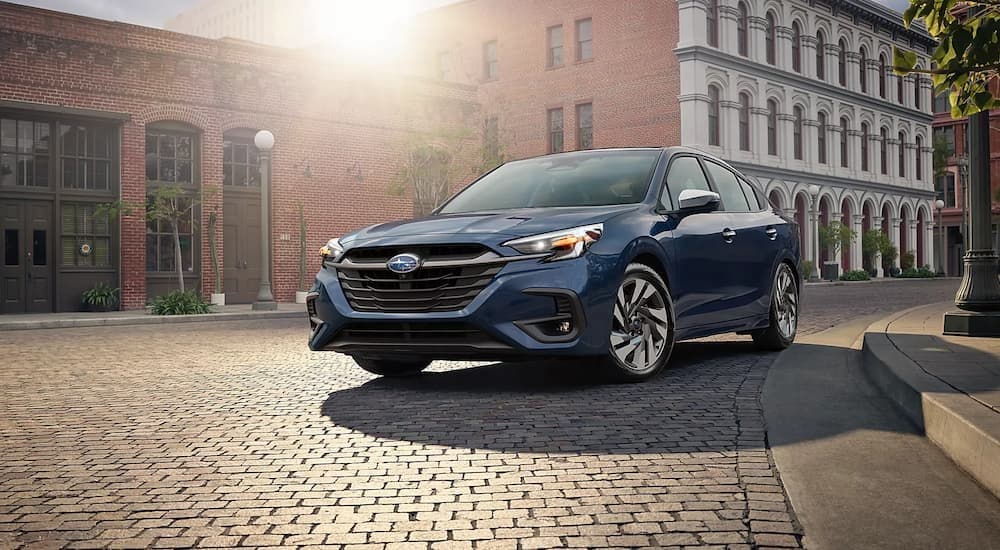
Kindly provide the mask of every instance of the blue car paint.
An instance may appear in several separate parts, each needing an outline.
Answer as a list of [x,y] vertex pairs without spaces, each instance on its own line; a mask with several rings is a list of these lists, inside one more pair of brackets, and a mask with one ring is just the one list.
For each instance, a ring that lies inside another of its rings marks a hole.
[[[607,352],[613,304],[626,267],[638,258],[660,270],[673,300],[677,341],[724,332],[747,331],[767,327],[774,272],[779,264],[787,261],[801,275],[798,234],[790,220],[770,207],[759,213],[704,212],[685,215],[658,211],[657,204],[670,159],[677,154],[705,155],[695,150],[675,147],[663,149],[644,200],[637,204],[597,207],[533,208],[432,216],[416,220],[385,223],[363,229],[340,239],[346,251],[361,247],[481,243],[503,257],[519,256],[518,252],[502,244],[512,239],[596,223],[604,223],[604,235],[577,259],[548,262],[535,259],[508,262],[490,284],[462,310],[419,313],[358,312],[351,309],[333,269],[322,268],[316,278],[310,306],[315,308],[314,329],[309,341],[310,349],[325,350],[343,326],[362,321],[430,322],[463,321],[511,347],[518,356],[599,356]],[[578,296],[586,326],[571,341],[554,343],[538,341],[516,325],[515,321],[539,318],[552,314],[552,297],[524,293],[524,289],[564,288]],[[733,246],[720,239],[721,229],[730,227],[738,232]],[[777,231],[773,240],[764,232],[770,227]]]

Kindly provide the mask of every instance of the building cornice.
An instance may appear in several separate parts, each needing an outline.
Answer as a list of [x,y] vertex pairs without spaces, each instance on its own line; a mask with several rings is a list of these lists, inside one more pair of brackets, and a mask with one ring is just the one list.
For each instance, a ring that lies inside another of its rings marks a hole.
[[765,66],[741,57],[736,57],[706,46],[692,45],[673,49],[679,62],[690,61],[707,61],[724,68],[731,69],[754,75],[765,75],[773,82],[797,87],[805,91],[838,99],[845,103],[879,112],[883,112],[922,123],[930,124],[934,118],[932,114],[903,107],[891,102],[874,98],[864,94],[843,89],[802,75],[781,70],[769,65]]
[[930,199],[936,196],[933,190],[919,189],[875,182],[860,180],[838,176],[804,172],[768,165],[763,165],[735,160],[726,161],[735,168],[749,175],[792,182],[800,182],[805,184],[834,185],[850,189],[860,189],[873,192],[903,194]]

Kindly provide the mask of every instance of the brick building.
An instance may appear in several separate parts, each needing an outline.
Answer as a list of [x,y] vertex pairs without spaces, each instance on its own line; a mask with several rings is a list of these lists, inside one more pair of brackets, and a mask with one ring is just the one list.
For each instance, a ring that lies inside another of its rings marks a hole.
[[[935,187],[938,197],[945,205],[940,214],[942,225],[935,233],[935,238],[940,247],[943,241],[944,251],[938,268],[953,276],[961,274],[963,269],[962,259],[965,252],[965,239],[963,233],[963,213],[965,209],[965,192],[969,184],[960,166],[967,159],[968,139],[966,134],[967,118],[952,119],[947,94],[935,97],[933,129],[935,142],[941,142],[946,152],[946,161],[941,173],[935,175]],[[990,113],[990,137],[991,165],[990,172],[993,220],[994,248],[1000,251],[1000,111],[995,110]],[[992,89],[994,94],[1000,96],[1000,82],[994,82]]]
[[400,165],[400,149],[416,129],[466,127],[469,120],[480,120],[473,87],[418,78],[351,72],[320,56],[229,40],[212,40],[0,2],[0,236],[3,240],[1,313],[78,310],[81,292],[101,280],[121,288],[123,308],[142,307],[150,297],[175,287],[170,231],[135,212],[112,219],[98,215],[96,206],[120,200],[141,205],[152,187],[176,183],[204,201],[182,232],[182,265],[190,286],[209,294],[215,286],[207,232],[211,213],[217,213],[216,238],[227,302],[250,302],[255,296],[261,259],[259,252],[260,179],[252,137],[258,129],[270,129],[277,138],[272,157],[271,230],[274,294],[279,301],[290,301],[299,284],[299,204],[306,212],[309,271],[319,267],[313,252],[330,237],[358,227],[412,214],[411,199],[392,192]]

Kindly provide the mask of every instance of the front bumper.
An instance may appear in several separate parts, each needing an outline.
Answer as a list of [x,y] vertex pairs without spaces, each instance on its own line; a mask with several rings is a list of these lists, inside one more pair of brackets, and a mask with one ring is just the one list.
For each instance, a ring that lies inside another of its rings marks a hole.
[[606,281],[617,259],[588,253],[581,258],[548,263],[532,259],[507,263],[484,289],[465,307],[459,310],[422,313],[359,312],[351,308],[334,269],[322,268],[307,299],[311,329],[309,347],[313,350],[332,350],[354,355],[379,356],[414,355],[436,359],[468,359],[491,360],[542,357],[598,355],[606,352],[616,282]]

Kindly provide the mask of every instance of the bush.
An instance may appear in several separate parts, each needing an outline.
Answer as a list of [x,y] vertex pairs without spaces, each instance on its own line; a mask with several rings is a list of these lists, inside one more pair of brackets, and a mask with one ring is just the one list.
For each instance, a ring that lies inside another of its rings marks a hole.
[[906,252],[900,256],[900,267],[904,272],[910,270],[914,269],[915,265],[915,260],[913,252]]
[[913,268],[912,267],[904,270],[897,276],[901,278],[935,278],[935,272],[927,267]]
[[82,301],[85,306],[91,310],[96,311],[110,311],[116,308],[118,301],[119,289],[111,287],[102,281],[82,293]]
[[840,276],[840,281],[866,281],[871,279],[867,271],[861,270],[854,270],[846,272]]
[[194,291],[179,291],[179,290],[155,298],[152,302],[152,313],[155,315],[173,315],[204,314],[209,313],[209,303],[204,301],[199,294]]
[[814,274],[814,270],[815,266],[813,260],[804,260],[802,263],[802,268],[804,272],[803,277],[804,280],[809,280]]

